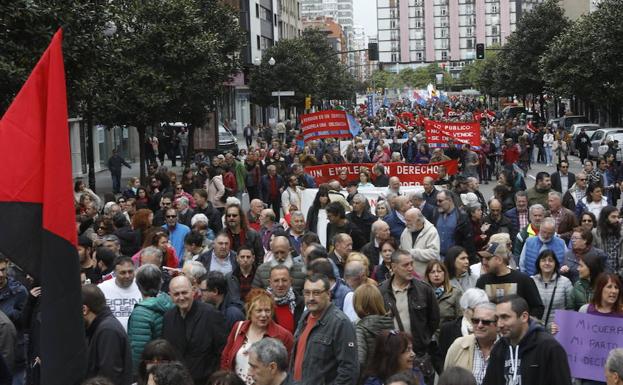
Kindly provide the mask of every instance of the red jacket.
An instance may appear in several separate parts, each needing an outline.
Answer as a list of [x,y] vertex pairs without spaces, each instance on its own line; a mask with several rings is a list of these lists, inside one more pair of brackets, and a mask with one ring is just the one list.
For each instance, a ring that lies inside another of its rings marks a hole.
[[[229,370],[233,371],[235,368],[235,360],[237,352],[242,346],[246,337],[246,334],[250,326],[251,321],[249,320],[236,322],[233,326],[228,337],[226,346],[225,347],[221,354],[221,359],[220,368],[224,370]],[[264,337],[271,337],[280,340],[284,345],[289,355],[291,353],[293,346],[293,335],[287,330],[271,320]],[[240,330],[236,333],[241,322]]]

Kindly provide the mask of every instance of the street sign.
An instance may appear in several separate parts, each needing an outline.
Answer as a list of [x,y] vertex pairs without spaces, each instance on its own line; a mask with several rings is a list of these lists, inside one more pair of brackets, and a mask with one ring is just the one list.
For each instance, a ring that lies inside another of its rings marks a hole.
[[272,92],[272,96],[294,96],[295,94],[295,92],[293,91],[275,91],[277,92]]

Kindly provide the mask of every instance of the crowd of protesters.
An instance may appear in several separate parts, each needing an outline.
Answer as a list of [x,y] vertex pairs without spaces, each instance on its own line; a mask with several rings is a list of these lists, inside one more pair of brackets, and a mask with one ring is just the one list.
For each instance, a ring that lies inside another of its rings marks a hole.
[[[88,347],[88,372],[84,384],[149,385],[257,384],[261,385],[320,384],[499,385],[503,384],[568,385],[572,380],[566,353],[552,335],[560,330],[553,316],[561,308],[617,319],[623,317],[621,286],[622,229],[616,204],[623,172],[609,153],[596,164],[586,159],[582,172],[571,174],[565,149],[569,138],[521,118],[482,120],[482,145],[478,150],[450,140],[447,147],[430,150],[419,122],[400,118],[401,104],[370,119],[361,119],[364,128],[344,153],[334,140],[313,141],[301,146],[289,121],[285,132],[242,130],[250,139],[247,152],[222,154],[177,173],[151,162],[146,187],[135,177],[118,194],[101,198],[78,180],[74,186],[84,317]],[[13,384],[39,384],[38,338],[40,290],[5,259],[0,257],[0,352],[2,371],[13,376]],[[427,163],[458,159],[460,174],[448,176],[443,167],[436,178],[425,178],[422,190],[402,191],[399,177],[384,175],[383,162]],[[342,174],[328,184],[319,184],[303,169],[306,165],[351,163],[376,163],[350,183]],[[439,113],[417,108],[413,113],[449,120],[472,120],[479,109],[477,99],[457,99]],[[613,350],[605,366],[608,385],[623,382],[623,351]],[[538,172],[533,186],[526,186],[525,174],[535,162],[558,165],[555,173]],[[362,192],[371,187],[385,188],[373,210]],[[303,189],[318,189],[308,212],[303,212]],[[492,196],[482,196],[479,183],[496,183]],[[249,194],[249,209],[242,208],[242,194]]]

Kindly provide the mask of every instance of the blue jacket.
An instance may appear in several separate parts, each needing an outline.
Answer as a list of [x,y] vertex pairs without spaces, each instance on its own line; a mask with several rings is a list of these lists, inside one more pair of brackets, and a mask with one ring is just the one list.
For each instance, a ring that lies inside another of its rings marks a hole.
[[544,244],[541,240],[539,236],[536,236],[528,238],[525,243],[520,258],[519,267],[521,271],[531,276],[536,274],[536,268],[535,264],[540,251],[544,247],[553,251],[561,266],[564,261],[564,257],[566,250],[566,246],[564,240],[555,235],[554,235],[548,243]]
[[24,286],[19,282],[10,277],[7,277],[7,284],[4,288],[0,289],[0,311],[6,314],[9,319],[16,325],[19,325],[22,313],[28,298],[28,292]]
[[175,250],[180,262],[181,267],[184,254],[184,246],[185,248],[184,239],[187,234],[191,231],[189,227],[181,223],[177,223],[177,224],[172,232],[167,224],[163,225],[162,228],[168,230],[170,234],[169,237],[171,244]]
[[[270,192],[270,181],[268,175],[263,175],[261,181],[261,191],[260,189],[261,199],[265,202],[269,202],[270,198],[269,194]],[[280,175],[276,175],[277,181],[277,189],[285,188],[286,186],[283,177]],[[281,201],[281,192],[278,191],[277,197],[277,201]]]
[[343,311],[345,296],[353,290],[348,286],[346,284],[341,278],[337,278],[336,283],[331,292],[331,299],[333,304],[338,308]]
[[406,226],[405,223],[400,220],[395,210],[388,215],[383,219],[389,226],[391,235],[394,239],[399,240]]

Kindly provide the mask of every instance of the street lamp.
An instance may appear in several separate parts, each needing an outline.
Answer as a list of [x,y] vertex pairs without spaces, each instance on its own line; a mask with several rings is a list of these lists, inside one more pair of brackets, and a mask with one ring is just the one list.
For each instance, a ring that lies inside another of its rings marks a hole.
[[[281,114],[280,99],[281,95],[281,91],[279,88],[278,93],[278,113],[277,122],[280,120]],[[274,58],[272,57],[268,60],[268,64],[272,67],[276,64],[276,62]]]

